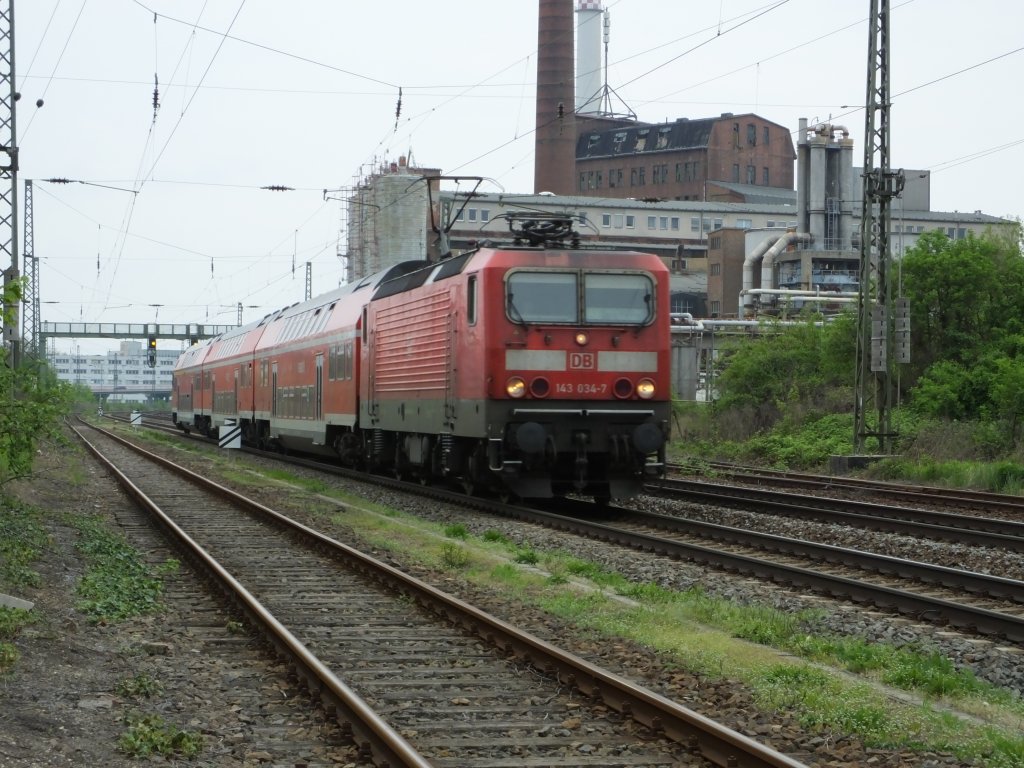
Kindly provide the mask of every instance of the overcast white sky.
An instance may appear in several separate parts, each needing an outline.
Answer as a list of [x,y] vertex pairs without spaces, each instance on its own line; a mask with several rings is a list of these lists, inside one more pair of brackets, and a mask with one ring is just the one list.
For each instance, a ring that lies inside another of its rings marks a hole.
[[[348,187],[376,165],[410,153],[417,165],[495,179],[484,191],[532,192],[537,0],[458,0],[370,2],[319,0],[15,0],[21,179],[67,178],[89,184],[35,182],[33,212],[44,321],[235,323],[239,301],[246,321],[304,297],[306,261],[312,262],[314,294],[339,285],[340,203],[324,200],[323,190]],[[604,0],[611,13],[609,84],[642,121],[753,112],[795,130],[800,117],[846,125],[855,139],[855,165],[862,159],[869,0]],[[1018,92],[1024,71],[1024,4],[1007,0],[891,0],[892,165],[932,171],[932,210],[979,210],[994,215],[1021,216],[1020,171],[1024,163],[1024,106]],[[160,107],[154,122],[154,74],[158,75]],[[287,193],[259,189],[269,184],[293,187]]]

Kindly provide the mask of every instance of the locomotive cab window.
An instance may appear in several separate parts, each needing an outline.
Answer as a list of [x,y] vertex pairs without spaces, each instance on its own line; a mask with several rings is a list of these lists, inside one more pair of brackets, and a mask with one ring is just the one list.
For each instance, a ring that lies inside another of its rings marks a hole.
[[636,274],[589,273],[584,275],[584,304],[583,311],[584,321],[588,323],[614,323],[644,325],[652,320],[654,309],[652,280],[646,275]]
[[476,275],[471,275],[468,280],[467,285],[467,311],[468,321],[470,325],[475,325],[477,321],[477,279]]
[[506,286],[506,309],[508,316],[513,322],[540,323],[577,323],[579,319],[578,306],[578,275],[573,272],[540,271],[536,272],[520,271],[508,275]]
[[574,271],[552,271],[515,271],[508,276],[506,284],[506,314],[511,321],[525,323],[609,324],[644,325],[654,318],[654,284],[650,276],[642,273],[617,273]]

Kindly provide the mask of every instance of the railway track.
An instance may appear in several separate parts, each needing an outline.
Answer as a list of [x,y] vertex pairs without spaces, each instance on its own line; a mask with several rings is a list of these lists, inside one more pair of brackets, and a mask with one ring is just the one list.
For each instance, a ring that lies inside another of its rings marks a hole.
[[649,493],[675,499],[748,509],[785,516],[853,526],[869,530],[882,531],[980,546],[994,547],[1024,553],[1024,522],[972,515],[964,515],[925,509],[864,502],[856,500],[794,494],[753,487],[727,486],[700,481],[672,478],[648,484]]
[[[1024,644],[1024,582],[897,557],[699,521],[684,515],[662,515],[612,507],[599,514],[591,503],[562,499],[541,509],[510,505],[382,478],[387,485],[569,532],[726,570],[867,605],[923,621]],[[842,499],[827,499],[684,480],[669,480],[651,486],[657,493],[700,503],[743,508],[911,536],[1019,552],[1024,551],[1024,524],[903,507],[897,508]],[[288,461],[324,472],[347,475],[351,472],[312,461],[287,457]]]
[[972,510],[980,510],[981,514],[1006,513],[1008,517],[1024,521],[1024,497],[968,489],[942,488],[841,476],[832,476],[734,465],[721,462],[703,462],[698,465],[694,463],[676,463],[667,465],[670,471],[684,475],[713,476],[714,479],[757,486],[795,488],[832,493],[854,494],[860,496],[869,495],[883,499],[934,506],[953,507],[968,513]]
[[427,766],[584,765],[800,766],[797,762],[643,688],[520,631],[397,570],[195,476],[104,431],[95,429],[87,436],[93,451],[111,466],[131,494],[190,552],[188,558],[216,578],[233,602],[295,668],[300,681],[350,730],[365,756],[378,764]]

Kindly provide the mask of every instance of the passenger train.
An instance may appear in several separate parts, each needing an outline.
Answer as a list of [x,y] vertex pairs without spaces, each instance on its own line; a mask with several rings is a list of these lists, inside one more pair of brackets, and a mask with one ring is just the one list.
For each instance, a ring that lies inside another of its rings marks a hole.
[[653,254],[581,248],[550,234],[550,222],[519,222],[513,246],[484,245],[437,262],[405,262],[190,347],[177,360],[173,381],[173,420],[183,429],[215,435],[229,419],[241,427],[245,442],[264,447],[333,455],[344,465],[432,482],[451,480],[472,493],[490,491],[527,498],[580,494],[603,500],[633,496],[646,478],[663,474],[670,413],[670,370],[669,271]]

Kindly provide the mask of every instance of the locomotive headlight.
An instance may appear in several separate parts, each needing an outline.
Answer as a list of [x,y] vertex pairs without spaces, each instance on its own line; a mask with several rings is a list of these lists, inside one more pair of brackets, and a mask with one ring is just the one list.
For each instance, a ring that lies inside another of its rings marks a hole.
[[638,382],[636,389],[637,395],[642,399],[649,399],[653,397],[655,392],[655,385],[653,381],[649,379],[643,379]]
[[575,342],[580,346],[585,346],[589,340],[588,335],[584,332],[579,332],[575,334]]
[[527,389],[526,383],[521,377],[511,377],[506,384],[506,390],[508,395],[513,398],[521,398],[525,396]]

